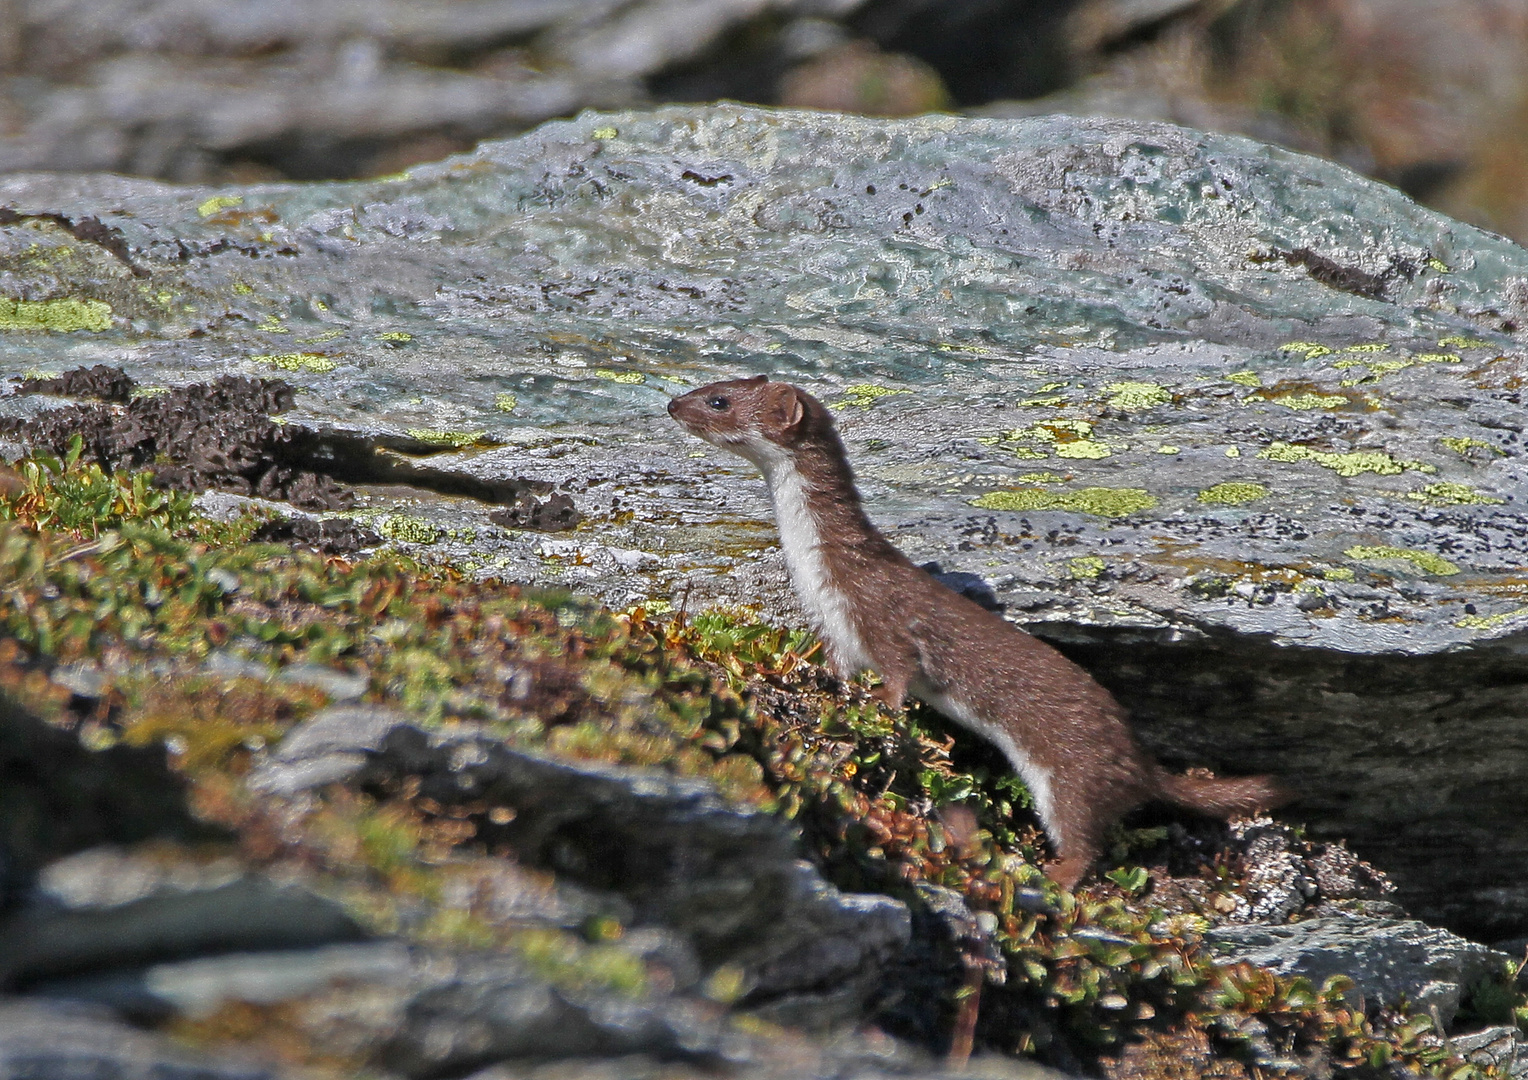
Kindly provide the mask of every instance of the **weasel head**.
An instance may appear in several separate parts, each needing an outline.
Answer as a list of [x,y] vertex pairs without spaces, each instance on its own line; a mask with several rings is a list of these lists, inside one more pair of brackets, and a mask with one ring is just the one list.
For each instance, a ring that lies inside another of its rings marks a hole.
[[767,472],[780,463],[807,434],[814,421],[828,416],[825,409],[808,394],[787,383],[770,382],[763,376],[710,384],[669,401],[668,413],[691,434],[745,457]]

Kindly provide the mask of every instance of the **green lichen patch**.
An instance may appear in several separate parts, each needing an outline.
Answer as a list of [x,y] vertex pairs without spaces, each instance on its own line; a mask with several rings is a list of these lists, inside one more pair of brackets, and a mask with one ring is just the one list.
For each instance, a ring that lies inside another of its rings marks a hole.
[[1261,384],[1261,379],[1257,372],[1250,370],[1246,370],[1225,375],[1225,380],[1251,388],[1258,388]]
[[389,539],[402,542],[427,545],[435,543],[444,535],[442,529],[422,519],[400,514],[393,514],[382,519],[377,527],[379,533]]
[[494,402],[494,406],[497,411],[505,413],[512,413],[517,406],[518,402],[516,395],[509,393],[500,393],[495,396]]
[[433,445],[456,448],[491,444],[486,430],[465,430],[409,428],[405,433],[413,439]]
[[978,508],[1011,511],[1060,510],[1078,512],[1106,518],[1119,518],[1156,507],[1159,501],[1144,489],[1129,488],[1088,487],[1071,491],[1054,491],[1042,488],[1020,488],[990,492],[969,501]]
[[1048,471],[1038,471],[1023,474],[1017,478],[1024,483],[1035,484],[1051,484],[1067,482],[1072,478]]
[[1253,482],[1224,482],[1200,491],[1197,495],[1197,500],[1205,504],[1236,506],[1255,501],[1266,496],[1268,490],[1264,485]]
[[113,310],[109,304],[96,300],[60,299],[41,301],[26,301],[0,297],[0,330],[15,331],[30,331],[43,330],[57,332],[91,331],[99,332],[111,329]]
[[598,378],[617,383],[631,385],[638,385],[646,382],[647,377],[644,373],[606,368],[598,368],[592,373]]
[[1303,356],[1306,360],[1316,359],[1330,354],[1334,351],[1331,347],[1318,343],[1306,341],[1292,341],[1279,346],[1279,351],[1291,353]]
[[1438,343],[1440,349],[1463,348],[1493,348],[1492,343],[1481,339],[1457,335],[1441,338]]
[[1425,485],[1420,491],[1407,493],[1407,498],[1416,501],[1425,502],[1435,505],[1480,505],[1503,504],[1504,499],[1482,493],[1467,485],[1449,482],[1436,482]]
[[1350,404],[1349,399],[1340,395],[1324,395],[1312,393],[1303,393],[1268,399],[1271,403],[1295,410],[1336,409]]
[[1497,454],[1503,453],[1499,448],[1489,442],[1469,437],[1440,437],[1438,442],[1449,449],[1464,456],[1471,456],[1471,451],[1477,449]]
[[1493,630],[1507,623],[1521,618],[1528,617],[1528,607],[1521,607],[1514,610],[1487,616],[1476,614],[1467,614],[1454,621],[1453,625],[1461,629]]
[[1426,573],[1439,576],[1450,576],[1460,572],[1459,567],[1435,553],[1414,550],[1391,546],[1376,546],[1356,545],[1345,550],[1344,554],[1353,560],[1375,562],[1407,562]]
[[[1009,433],[1004,439],[1005,443],[1019,444],[1011,448],[1017,453],[1025,442],[1036,442],[1046,445],[1059,457],[1077,460],[1097,460],[1112,456],[1112,448],[1093,438],[1094,424],[1080,419],[1056,418]],[[1037,454],[1024,456],[1044,456],[1042,452]]]
[[1259,452],[1258,458],[1279,462],[1312,462],[1348,478],[1367,473],[1382,475],[1398,475],[1409,469],[1429,473],[1435,472],[1437,468],[1423,462],[1398,459],[1382,451],[1325,452],[1279,441]]
[[1181,453],[1181,448],[1175,445],[1163,444],[1156,448],[1155,453],[1165,455],[1176,455]]
[[833,409],[854,408],[868,409],[882,399],[888,397],[909,394],[913,391],[904,388],[888,387],[875,384],[866,383],[847,386],[843,390],[843,398],[829,406]]
[[1172,395],[1166,388],[1154,383],[1126,381],[1109,384],[1105,389],[1112,395],[1108,400],[1108,405],[1113,408],[1125,411],[1137,411],[1149,409],[1172,401]]
[[1068,571],[1071,577],[1078,580],[1091,580],[1096,579],[1107,569],[1107,563],[1102,558],[1095,556],[1080,556],[1067,560]]
[[225,210],[242,206],[245,200],[243,196],[225,196],[209,197],[197,206],[197,214],[204,219]]
[[334,371],[337,367],[336,362],[325,354],[312,352],[252,355],[250,361],[271,366],[284,371],[322,374]]

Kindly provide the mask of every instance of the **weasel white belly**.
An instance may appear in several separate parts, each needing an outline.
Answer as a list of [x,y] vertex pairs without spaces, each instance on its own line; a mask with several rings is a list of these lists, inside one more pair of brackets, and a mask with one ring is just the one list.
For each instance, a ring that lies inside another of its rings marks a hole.
[[795,591],[809,619],[831,647],[839,662],[855,671],[871,666],[870,656],[852,620],[850,599],[833,582],[822,552],[822,540],[817,523],[810,510],[805,481],[785,454],[768,461],[764,469],[770,488],[783,553]]
[[963,703],[920,682],[912,688],[913,694],[945,715],[980,735],[999,748],[1014,770],[1021,777],[1033,796],[1035,808],[1047,830],[1051,832],[1052,806],[1050,771],[1036,764],[1005,730],[980,718],[975,712]]

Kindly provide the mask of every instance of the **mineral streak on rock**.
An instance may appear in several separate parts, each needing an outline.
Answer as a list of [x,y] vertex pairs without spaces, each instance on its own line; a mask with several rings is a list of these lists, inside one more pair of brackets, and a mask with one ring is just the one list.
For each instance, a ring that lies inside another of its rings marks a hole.
[[[381,442],[482,487],[516,475],[571,493],[585,521],[564,541],[490,523],[491,504],[450,497],[406,509],[434,528],[431,552],[476,568],[588,590],[621,606],[650,597],[750,601],[791,619],[762,484],[688,440],[662,414],[668,395],[713,379],[763,372],[793,379],[835,406],[874,518],[916,558],[987,578],[1010,615],[1070,644],[1121,691],[1156,751],[1185,761],[1302,776],[1308,815],[1393,875],[1412,910],[1503,935],[1527,920],[1528,871],[1528,826],[1506,804],[1528,757],[1511,733],[1528,711],[1516,660],[1528,554],[1521,424],[1528,253],[1500,238],[1448,220],[1338,166],[1238,139],[1137,122],[1070,119],[882,121],[727,106],[579,117],[386,182],[190,189],[108,177],[0,179],[0,294],[109,304],[111,326],[85,334],[14,328],[0,335],[2,368],[51,376],[110,357],[146,386],[273,371],[254,357],[322,356],[280,372],[298,391],[289,422]],[[1171,686],[1121,675],[1148,646],[1174,675]],[[409,431],[484,432],[472,445],[424,447]],[[61,225],[94,218],[114,229],[110,251]],[[6,397],[0,412],[30,416],[41,397]],[[1084,557],[1106,558],[1107,574],[1071,573]],[[1200,495],[1264,489],[1246,502]]]

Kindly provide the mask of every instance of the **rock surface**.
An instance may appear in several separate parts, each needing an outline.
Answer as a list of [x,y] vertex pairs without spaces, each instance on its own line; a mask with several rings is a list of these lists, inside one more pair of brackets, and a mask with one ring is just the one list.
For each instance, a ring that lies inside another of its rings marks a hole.
[[724,966],[734,971],[743,999],[756,1011],[796,1025],[823,1026],[857,1015],[889,964],[909,942],[909,914],[904,904],[884,896],[841,894],[800,857],[793,831],[775,815],[741,811],[723,804],[710,784],[627,768],[562,762],[512,749],[490,732],[469,730],[430,734],[394,713],[358,705],[327,708],[293,731],[283,742],[274,760],[254,771],[248,783],[255,790],[287,797],[317,785],[343,781],[370,788],[412,778],[422,795],[444,804],[483,800],[515,809],[502,831],[523,860],[553,869],[560,878],[594,890],[619,892],[640,925],[665,925],[681,935],[707,973]]
[[[763,371],[797,380],[837,408],[874,516],[913,556],[989,579],[1011,616],[1064,640],[1138,713],[1146,740],[1174,761],[1285,772],[1302,786],[1301,814],[1392,874],[1411,909],[1499,937],[1528,921],[1528,834],[1509,792],[1522,769],[1521,568],[1528,546],[1519,424],[1528,255],[1504,240],[1447,220],[1336,166],[1231,138],[1115,121],[872,121],[724,107],[584,117],[383,183],[189,190],[105,177],[0,181],[11,223],[0,228],[5,369],[50,374],[112,360],[147,387],[229,374],[279,374],[300,389],[289,420],[336,446],[377,445],[414,490],[363,489],[358,517],[383,536],[488,571],[592,591],[607,600],[745,601],[799,619],[783,587],[762,487],[747,469],[688,442],[661,412],[666,395],[710,379]],[[585,523],[565,536],[537,536],[490,523],[493,506],[461,497],[512,475],[568,490]],[[0,404],[10,416],[34,416],[57,401],[19,394]]]
[[1363,998],[1393,1006],[1405,1001],[1424,1014],[1435,1008],[1444,1026],[1451,1025],[1462,1001],[1475,983],[1499,976],[1512,957],[1417,921],[1330,915],[1284,926],[1269,925],[1215,928],[1206,939],[1230,961],[1246,961],[1282,974],[1305,976],[1318,986],[1331,975],[1346,975],[1356,983],[1347,996],[1356,1004]]

